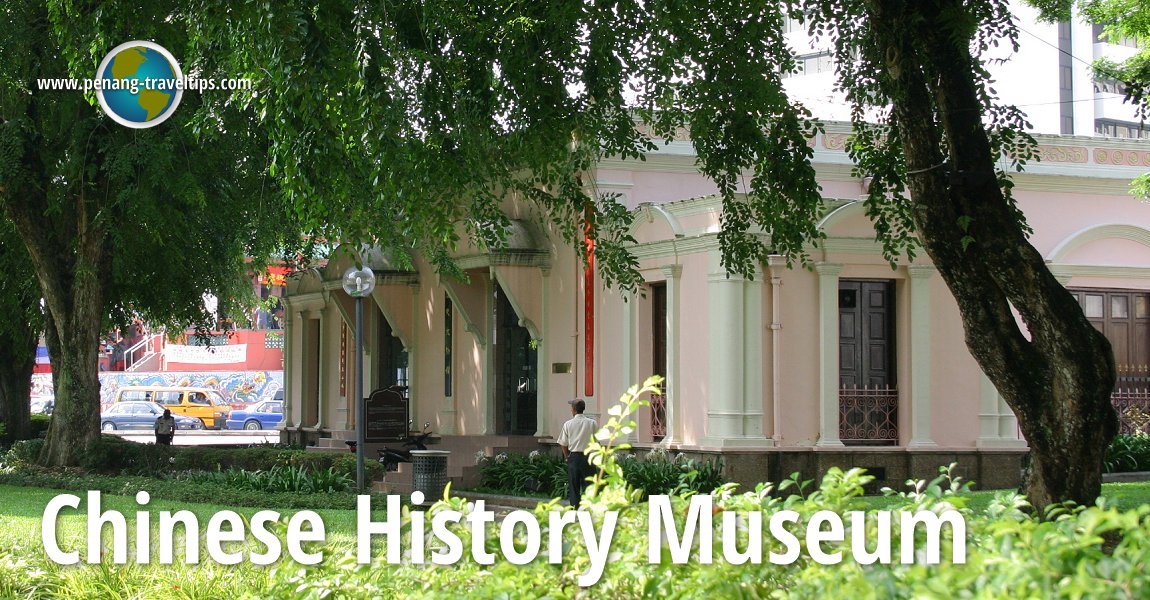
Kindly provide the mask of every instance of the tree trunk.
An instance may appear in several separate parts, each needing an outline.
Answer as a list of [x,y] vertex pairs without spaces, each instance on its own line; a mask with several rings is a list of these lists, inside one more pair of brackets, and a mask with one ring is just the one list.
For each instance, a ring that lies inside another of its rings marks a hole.
[[34,368],[37,342],[37,333],[30,324],[18,333],[15,329],[22,324],[14,321],[8,325],[11,336],[0,336],[0,422],[4,423],[7,436],[13,440],[28,439],[31,435],[30,400],[30,378]]
[[72,318],[67,336],[62,336],[54,315],[49,315],[47,341],[53,364],[53,379],[56,399],[55,406],[45,445],[38,460],[46,466],[67,466],[77,464],[80,456],[100,437],[99,424],[100,388],[98,365],[98,347],[101,318]]
[[[1106,338],[1089,324],[1075,300],[1050,272],[1041,254],[1030,244],[1015,209],[1002,190],[994,168],[996,159],[984,123],[970,47],[973,31],[959,30],[965,23],[950,17],[968,9],[957,0],[871,0],[872,18],[879,46],[888,60],[886,77],[905,154],[915,222],[924,246],[956,300],[963,318],[967,347],[1019,419],[1019,425],[1031,449],[1031,468],[1024,486],[1031,503],[1040,510],[1057,501],[1091,503],[1100,495],[1102,464],[1106,447],[1118,429],[1110,397],[1116,377],[1112,352]],[[1012,310],[1017,310],[1025,328],[1020,328]]]
[[[43,295],[46,316],[45,335],[52,360],[55,392],[55,406],[45,445],[39,458],[45,466],[68,466],[77,464],[79,459],[99,437],[99,405],[98,352],[99,337],[104,315],[104,295],[111,278],[106,229],[89,218],[89,203],[81,192],[62,213],[46,217],[48,203],[45,191],[53,184],[43,180],[41,189],[27,188],[6,198],[8,212],[18,235],[24,243]],[[98,179],[93,187],[107,186],[107,181]],[[25,152],[32,157],[37,156],[33,147]],[[57,220],[45,225],[46,218]]]

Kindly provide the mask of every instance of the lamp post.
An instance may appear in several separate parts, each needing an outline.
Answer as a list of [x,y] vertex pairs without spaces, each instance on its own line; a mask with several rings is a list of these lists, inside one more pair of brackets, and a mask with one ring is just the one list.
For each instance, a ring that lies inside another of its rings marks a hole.
[[364,462],[365,430],[365,416],[363,392],[363,297],[371,295],[376,283],[373,271],[369,268],[349,267],[343,275],[342,286],[345,292],[356,300],[356,327],[355,338],[356,352],[355,371],[356,375],[355,388],[356,407],[355,411],[356,431],[356,461],[357,489],[362,492],[365,488],[365,466]]

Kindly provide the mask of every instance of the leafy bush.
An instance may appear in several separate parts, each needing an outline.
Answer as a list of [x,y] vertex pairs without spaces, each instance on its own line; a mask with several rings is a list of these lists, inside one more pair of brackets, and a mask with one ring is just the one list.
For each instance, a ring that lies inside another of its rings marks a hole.
[[37,414],[31,414],[31,428],[30,432],[31,438],[43,438],[46,436],[51,420],[51,415]]
[[513,495],[542,495],[548,497],[561,497],[566,495],[567,475],[567,467],[562,457],[554,454],[533,451],[527,455],[502,453],[494,457],[485,457],[479,460],[481,488],[492,492]]
[[[721,461],[715,460],[694,460],[682,454],[672,454],[660,449],[649,452],[642,456],[632,454],[622,455],[617,459],[627,483],[647,496],[654,494],[669,494],[678,490],[709,493],[723,484]],[[480,470],[480,488],[485,491],[513,495],[541,495],[547,497],[565,497],[567,485],[567,466],[562,456],[534,451],[527,455],[501,453],[494,457],[484,456],[478,459]]]
[[[303,466],[315,472],[333,468],[340,472],[349,473],[354,479],[355,469],[355,456],[349,453],[321,452],[271,445],[249,447],[215,448],[195,446],[169,446],[131,442],[114,435],[103,435],[90,451],[83,456],[80,466],[91,471],[115,475],[122,474],[164,477],[176,472],[191,471],[218,471],[232,469],[251,471],[267,471],[279,466]],[[370,479],[382,477],[382,468],[374,461],[367,460],[365,466]]]
[[[607,445],[591,453],[591,460],[603,470],[584,498],[584,513],[600,531],[606,514],[618,515],[605,572],[594,588],[579,588],[578,577],[591,563],[578,527],[562,530],[564,554],[558,565],[541,558],[519,566],[497,556],[494,564],[479,564],[470,552],[449,569],[416,564],[388,564],[382,551],[373,565],[359,565],[352,554],[301,569],[277,569],[271,576],[269,597],[422,597],[683,598],[778,598],[819,599],[843,597],[874,598],[1150,598],[1150,580],[1144,573],[1150,558],[1150,506],[1126,512],[1102,507],[1054,511],[1040,519],[1028,515],[1023,497],[1002,492],[985,513],[975,513],[965,506],[967,486],[945,472],[931,482],[917,482],[909,491],[892,495],[888,510],[960,512],[966,524],[966,564],[950,563],[951,527],[942,528],[942,565],[900,564],[901,536],[896,517],[889,530],[893,561],[860,566],[849,534],[839,541],[821,543],[824,553],[842,552],[841,562],[821,565],[806,551],[790,564],[773,564],[765,555],[783,550],[768,529],[768,516],[785,509],[797,512],[799,520],[792,532],[805,530],[817,513],[828,510],[843,516],[852,509],[871,478],[861,470],[830,469],[817,489],[784,497],[764,483],[752,492],[733,494],[731,486],[720,487],[713,497],[716,514],[762,512],[763,542],[761,562],[736,565],[724,560],[722,537],[717,530],[711,541],[715,561],[699,561],[698,538],[686,564],[672,564],[668,557],[652,565],[648,559],[648,506],[624,478],[616,448]],[[623,432],[643,390],[632,388],[624,399],[625,410],[614,414],[607,429]],[[671,509],[681,529],[692,493],[680,493],[671,499]],[[466,514],[473,509],[464,499],[454,498],[433,505],[431,512],[451,510]],[[466,548],[472,547],[471,529],[465,518],[448,526]],[[878,527],[864,527],[865,533],[868,552],[879,544]],[[564,510],[553,501],[538,505],[534,513],[542,521],[551,510]],[[488,530],[486,550],[498,553],[500,544]],[[411,529],[405,522],[401,547],[410,548]],[[519,549],[527,542],[522,530],[514,538]],[[798,483],[791,481],[779,487],[782,492]],[[743,521],[738,538],[742,541],[746,525]]]
[[45,442],[44,439],[37,438],[35,439],[23,440],[15,442],[9,452],[13,462],[25,464],[34,464],[37,460]]
[[254,491],[278,493],[285,492],[307,494],[344,492],[355,488],[355,480],[347,475],[332,468],[324,470],[312,470],[303,465],[295,466],[279,465],[267,471],[247,471],[233,468],[216,472],[192,471],[175,475],[174,480],[195,483],[210,483]]
[[[29,439],[43,438],[46,434],[51,418],[50,416],[41,414],[32,414]],[[15,435],[13,432],[10,438],[6,423],[0,421],[0,447],[6,447],[20,440],[12,439]]]
[[1104,463],[1106,472],[1110,473],[1150,471],[1150,435],[1143,432],[1132,434],[1120,434],[1114,438],[1107,450]]
[[356,493],[352,491],[282,492],[262,491],[239,487],[223,481],[184,481],[172,478],[166,480],[140,476],[116,476],[84,474],[72,471],[55,471],[31,467],[0,469],[0,484],[18,486],[51,488],[83,493],[89,490],[97,490],[107,494],[132,495],[141,490],[147,490],[153,498],[181,502],[197,502],[232,506],[289,509],[340,509],[351,510],[356,508]]

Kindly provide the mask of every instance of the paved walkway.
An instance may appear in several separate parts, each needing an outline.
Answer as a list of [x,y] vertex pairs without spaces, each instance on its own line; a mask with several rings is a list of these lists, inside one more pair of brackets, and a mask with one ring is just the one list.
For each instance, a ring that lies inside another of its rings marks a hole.
[[[173,441],[173,445],[186,446],[196,446],[209,445],[213,446],[230,445],[247,445],[279,442],[279,432],[275,430],[237,431],[224,431],[202,430],[200,431],[177,431]],[[126,440],[138,443],[155,443],[155,436],[152,432],[114,431],[106,432],[120,437]]]

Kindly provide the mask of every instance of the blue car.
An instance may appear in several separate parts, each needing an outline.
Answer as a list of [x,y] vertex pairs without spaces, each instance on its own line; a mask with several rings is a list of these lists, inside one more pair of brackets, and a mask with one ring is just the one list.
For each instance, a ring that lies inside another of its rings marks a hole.
[[273,429],[283,422],[283,400],[265,400],[256,403],[242,410],[235,410],[231,411],[225,423],[226,429],[239,429],[250,430]]
[[[164,407],[154,402],[134,401],[126,401],[116,403],[100,414],[101,431],[130,430],[141,430],[152,431],[156,421],[164,412]],[[199,419],[180,415],[173,414],[178,430],[195,430],[202,429],[203,425]]]

